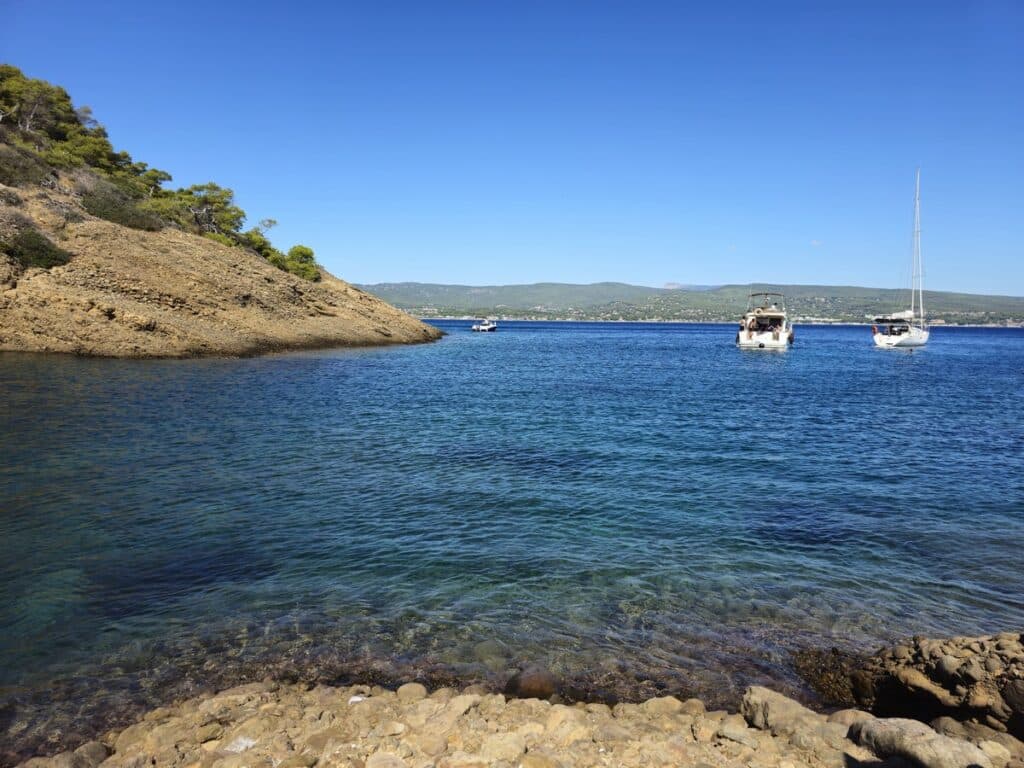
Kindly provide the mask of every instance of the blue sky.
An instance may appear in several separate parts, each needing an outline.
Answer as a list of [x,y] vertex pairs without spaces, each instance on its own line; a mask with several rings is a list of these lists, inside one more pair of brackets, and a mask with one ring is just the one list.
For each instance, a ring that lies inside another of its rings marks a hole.
[[271,216],[281,223],[272,233],[276,245],[309,244],[326,267],[352,282],[415,281],[479,284],[545,281],[713,284],[758,281],[898,286],[908,280],[914,168],[922,166],[922,241],[928,288],[1024,295],[1024,5],[1014,0],[948,2],[568,2],[498,1],[318,3],[141,3],[2,0],[0,59],[67,88],[78,104],[90,104],[118,147],[170,173],[182,185],[212,180],[231,187],[252,221]]

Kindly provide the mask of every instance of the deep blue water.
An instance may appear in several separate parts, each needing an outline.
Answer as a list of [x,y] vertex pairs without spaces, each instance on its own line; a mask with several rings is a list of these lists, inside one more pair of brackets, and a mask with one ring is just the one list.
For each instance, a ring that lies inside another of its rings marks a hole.
[[865,327],[798,327],[796,346],[784,354],[734,349],[731,325],[504,323],[497,334],[471,334],[464,322],[438,322],[450,335],[429,346],[320,352],[235,360],[123,361],[0,355],[0,659],[0,730],[23,747],[65,713],[75,714],[71,730],[199,686],[270,673],[336,679],[350,676],[500,681],[524,660],[542,663],[583,687],[633,697],[673,689],[727,700],[750,681],[799,688],[788,661],[793,648],[824,645],[866,650],[906,634],[982,633],[1024,625],[1024,330],[936,328],[928,348],[913,353],[876,350]]

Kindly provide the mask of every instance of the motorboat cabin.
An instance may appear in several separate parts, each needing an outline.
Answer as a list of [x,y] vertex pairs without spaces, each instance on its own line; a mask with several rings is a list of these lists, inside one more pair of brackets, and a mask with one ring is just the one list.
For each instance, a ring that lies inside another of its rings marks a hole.
[[741,320],[739,329],[736,336],[736,343],[740,348],[757,349],[786,349],[794,341],[794,332],[788,320],[784,295],[780,293],[762,292],[749,294],[747,309]]

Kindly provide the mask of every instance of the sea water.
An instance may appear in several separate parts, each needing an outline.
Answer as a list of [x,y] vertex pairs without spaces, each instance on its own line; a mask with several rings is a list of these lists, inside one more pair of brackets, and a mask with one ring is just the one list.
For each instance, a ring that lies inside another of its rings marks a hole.
[[728,704],[751,682],[809,695],[793,672],[791,652],[808,647],[868,650],[910,634],[982,633],[1024,627],[1024,330],[934,328],[929,346],[915,352],[876,350],[865,327],[796,327],[796,345],[784,353],[738,351],[732,325],[503,322],[497,334],[471,334],[468,322],[450,321],[443,341],[421,346],[311,352],[246,359],[122,361],[8,354],[0,357],[0,741],[13,753],[38,747],[60,727],[64,736],[104,727],[171,697],[265,676],[331,681],[501,682],[523,663],[543,664],[582,694],[624,699],[677,691]]

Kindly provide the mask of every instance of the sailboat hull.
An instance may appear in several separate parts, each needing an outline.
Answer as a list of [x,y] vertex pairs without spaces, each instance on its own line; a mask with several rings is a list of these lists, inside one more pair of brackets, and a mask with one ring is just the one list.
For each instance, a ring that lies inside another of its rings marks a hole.
[[872,327],[874,343],[878,348],[899,349],[922,347],[927,343],[930,334],[925,324],[925,312],[923,286],[923,269],[921,257],[920,238],[920,169],[918,168],[915,178],[913,243],[910,308],[885,317],[876,318],[876,322],[882,324],[886,332],[880,332],[876,325]]
[[911,327],[908,333],[893,335],[878,333],[874,334],[874,342],[877,347],[890,349],[899,349],[920,347],[925,346],[930,336],[930,332],[921,328]]

